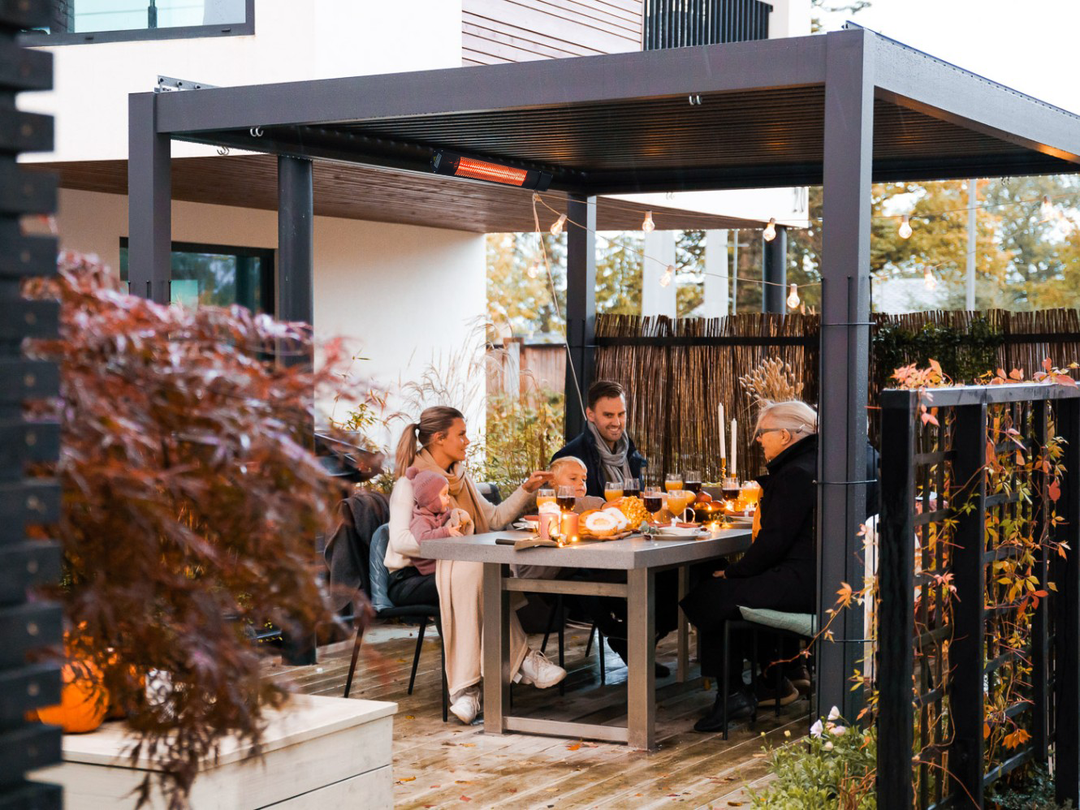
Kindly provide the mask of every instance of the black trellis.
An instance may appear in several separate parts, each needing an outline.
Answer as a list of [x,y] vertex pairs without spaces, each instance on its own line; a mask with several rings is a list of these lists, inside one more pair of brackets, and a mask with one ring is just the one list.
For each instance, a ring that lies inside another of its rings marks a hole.
[[26,781],[25,773],[61,761],[61,729],[25,721],[27,710],[60,702],[59,666],[33,662],[33,651],[62,642],[60,606],[27,597],[33,585],[60,577],[60,549],[56,542],[28,539],[27,524],[56,521],[61,497],[56,482],[25,478],[29,463],[56,460],[59,450],[59,431],[57,423],[27,422],[22,415],[25,401],[58,395],[59,377],[56,364],[24,359],[21,340],[28,337],[57,337],[59,305],[55,302],[23,300],[20,287],[25,277],[53,275],[56,271],[56,239],[22,235],[19,217],[56,211],[56,180],[51,175],[22,173],[16,162],[18,152],[51,150],[53,142],[52,117],[18,111],[9,99],[20,91],[49,89],[52,85],[52,54],[24,50],[15,42],[18,30],[49,25],[53,4],[39,0],[0,3],[0,84],[8,100],[0,114],[0,435],[0,730],[0,807],[60,808],[63,794],[58,786]]
[[[1029,761],[1054,762],[1058,799],[1077,801],[1080,730],[1078,705],[1080,621],[1080,390],[1060,385],[1030,384],[934,389],[929,402],[914,391],[890,390],[882,393],[882,504],[880,542],[878,804],[882,809],[982,805],[986,786]],[[1051,581],[1057,588],[1040,601],[1020,649],[1005,643],[1022,594],[1013,596],[996,575],[994,565],[1015,558],[1021,550],[1000,538],[1010,522],[1051,540],[1037,551],[1031,570],[1043,589]],[[1063,474],[1056,482],[1061,494],[1055,504],[1050,496],[1051,479],[1037,464],[991,470],[989,460],[1013,456],[1022,444],[1025,459],[1042,455],[1055,435],[1061,439]],[[984,739],[984,728],[1022,728],[1031,738],[989,756]],[[1005,682],[1013,686],[999,711],[986,713],[987,697],[1002,694]],[[938,425],[921,423],[920,405],[935,407]],[[1008,669],[1024,666],[1022,678],[1002,677]],[[1063,542],[1070,550],[1062,556],[1050,547]],[[1053,509],[1064,522],[1051,524]]]

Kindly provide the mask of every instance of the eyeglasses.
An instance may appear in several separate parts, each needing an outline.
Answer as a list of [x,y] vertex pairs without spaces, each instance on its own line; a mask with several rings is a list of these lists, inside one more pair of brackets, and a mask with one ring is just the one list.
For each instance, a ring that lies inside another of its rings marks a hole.
[[755,431],[754,438],[756,440],[761,438],[765,433],[781,431],[782,430],[786,430],[786,428],[760,428]]

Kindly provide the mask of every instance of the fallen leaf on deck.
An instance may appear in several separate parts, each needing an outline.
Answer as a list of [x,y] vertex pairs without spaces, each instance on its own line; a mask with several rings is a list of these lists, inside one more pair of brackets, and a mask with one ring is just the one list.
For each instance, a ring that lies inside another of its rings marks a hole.
[[412,776],[408,777],[403,777],[399,780],[397,780],[401,783],[415,781],[416,777],[415,776]]
[[472,801],[471,797],[465,796],[467,795],[462,794],[459,798],[460,801],[466,802],[470,802]]
[[728,801],[728,806],[733,806],[738,807],[743,805],[743,803],[739,801]]
[[411,720],[416,718],[412,715],[406,715],[404,719]]
[[456,785],[457,784],[472,784],[472,781],[468,780],[455,780]]
[[401,664],[407,663],[405,659],[401,658],[399,658],[398,660],[397,658],[397,663],[403,663]]
[[567,746],[567,750],[574,751],[578,750],[582,747],[580,743],[575,743]]
[[753,756],[756,757],[763,757],[767,756],[767,753],[763,752],[759,752],[761,753],[754,753]]
[[476,747],[476,743],[463,743],[462,742],[461,747]]

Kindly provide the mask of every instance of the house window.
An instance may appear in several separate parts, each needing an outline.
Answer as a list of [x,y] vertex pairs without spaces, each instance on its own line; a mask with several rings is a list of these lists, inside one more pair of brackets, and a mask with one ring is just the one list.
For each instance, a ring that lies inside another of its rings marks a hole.
[[[241,305],[253,311],[270,313],[274,312],[273,250],[266,249],[173,242],[171,257],[171,302],[189,306],[209,305],[218,306]],[[122,237],[120,252],[120,278],[123,283],[128,281],[128,239]]]
[[30,45],[55,45],[134,40],[222,36],[254,33],[254,0],[52,0],[53,11],[50,27],[28,32],[23,44]]

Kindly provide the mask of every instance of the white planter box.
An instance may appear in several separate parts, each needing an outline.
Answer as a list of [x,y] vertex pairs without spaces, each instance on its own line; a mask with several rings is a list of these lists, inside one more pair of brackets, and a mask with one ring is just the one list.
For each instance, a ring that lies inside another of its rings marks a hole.
[[[195,781],[191,793],[191,807],[198,810],[276,807],[291,809],[341,807],[390,808],[393,804],[392,749],[392,724],[397,705],[393,703],[295,694],[283,710],[270,713],[268,726],[263,739],[263,758],[246,760],[251,748],[231,740],[224,741],[217,764],[208,762]],[[39,770],[31,778],[63,785],[66,810],[135,807],[133,793],[148,771],[158,769],[155,761],[145,756],[133,763],[125,753],[132,746],[124,723],[113,722],[92,733],[63,736],[63,765]],[[154,810],[167,806],[157,790],[150,805]]]

